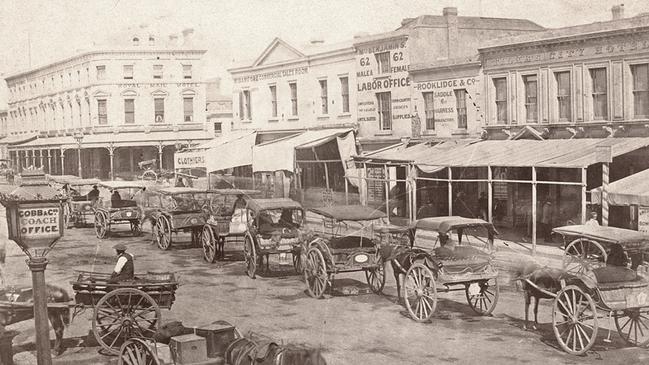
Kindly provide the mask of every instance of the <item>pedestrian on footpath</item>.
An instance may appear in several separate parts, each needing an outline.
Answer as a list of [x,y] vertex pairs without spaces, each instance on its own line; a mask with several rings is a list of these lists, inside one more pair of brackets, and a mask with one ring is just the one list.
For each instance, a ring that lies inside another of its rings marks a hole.
[[545,242],[551,242],[552,225],[551,227],[552,219],[552,204],[548,197],[542,208],[542,216],[541,221],[542,231],[543,237]]
[[592,212],[591,211],[589,220],[584,224],[587,226],[600,226],[599,222],[598,221],[598,215],[596,212]]

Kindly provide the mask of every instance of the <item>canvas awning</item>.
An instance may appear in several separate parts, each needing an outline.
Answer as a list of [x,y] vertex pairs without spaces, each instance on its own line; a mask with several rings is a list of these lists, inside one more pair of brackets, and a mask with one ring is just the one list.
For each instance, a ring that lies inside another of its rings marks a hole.
[[[608,185],[608,197],[610,205],[626,206],[631,205],[649,206],[649,169],[647,169],[614,182]],[[595,204],[601,204],[601,193],[602,187],[591,190],[591,202]]]
[[348,138],[337,138],[354,131],[350,128],[342,129],[327,129],[306,131],[298,135],[285,138],[254,146],[252,156],[252,166],[254,172],[263,171],[278,171],[280,170],[293,171],[295,166],[295,150],[297,149],[318,147],[334,139],[337,139],[342,164],[351,156]]
[[252,162],[252,148],[255,144],[256,136],[256,131],[237,131],[222,137],[217,138],[197,147],[182,152],[174,153],[175,169],[184,168],[204,168],[209,172],[217,171],[240,166],[250,165]]

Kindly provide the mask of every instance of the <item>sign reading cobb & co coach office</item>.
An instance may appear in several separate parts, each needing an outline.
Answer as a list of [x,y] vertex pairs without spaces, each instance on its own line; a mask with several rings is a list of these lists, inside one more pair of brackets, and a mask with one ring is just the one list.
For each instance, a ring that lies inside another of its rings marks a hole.
[[14,241],[23,249],[43,248],[48,247],[62,237],[63,233],[63,214],[60,201],[23,201],[17,200],[5,202],[7,223],[8,225],[8,238]]

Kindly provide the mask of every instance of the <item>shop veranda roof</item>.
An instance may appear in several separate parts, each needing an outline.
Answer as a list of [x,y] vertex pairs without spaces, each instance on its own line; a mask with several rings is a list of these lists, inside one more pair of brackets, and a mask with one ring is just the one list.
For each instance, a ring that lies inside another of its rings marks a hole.
[[[608,198],[609,204],[623,206],[634,205],[649,206],[649,169],[647,169],[613,182],[607,186]],[[601,193],[602,187],[591,190],[591,202],[595,204],[601,204]]]

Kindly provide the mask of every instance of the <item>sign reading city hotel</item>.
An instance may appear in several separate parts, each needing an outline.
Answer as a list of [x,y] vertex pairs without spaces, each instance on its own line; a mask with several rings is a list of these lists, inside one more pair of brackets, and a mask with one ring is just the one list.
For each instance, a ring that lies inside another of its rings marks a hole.
[[299,67],[293,68],[280,70],[261,73],[243,76],[233,78],[235,83],[240,83],[253,82],[273,79],[293,76],[307,74],[308,72],[308,67]]

